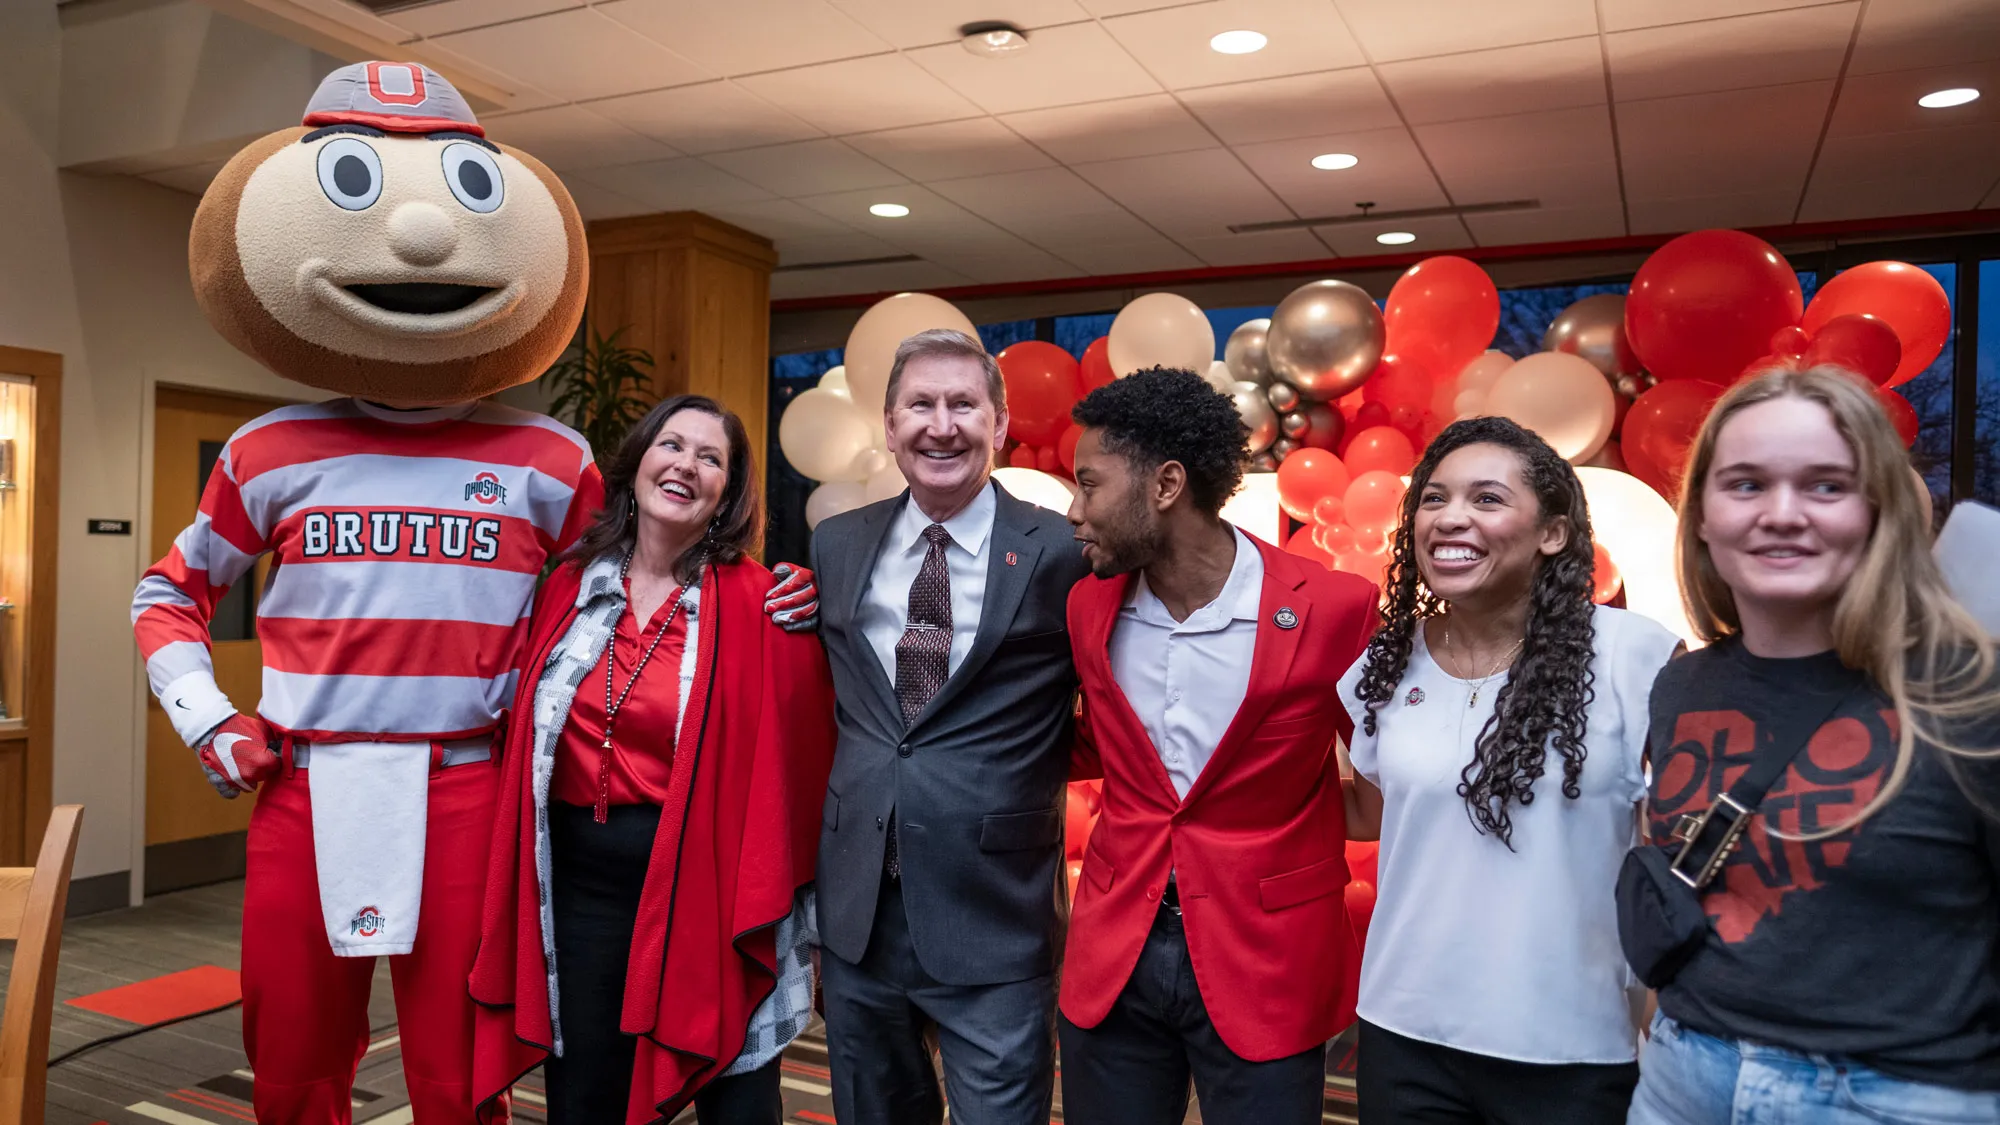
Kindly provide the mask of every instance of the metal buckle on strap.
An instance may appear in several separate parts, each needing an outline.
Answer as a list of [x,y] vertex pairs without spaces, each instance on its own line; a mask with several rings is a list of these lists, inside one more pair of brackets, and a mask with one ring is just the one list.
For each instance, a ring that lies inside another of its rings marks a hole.
[[[1697,892],[1701,891],[1714,879],[1740,841],[1755,813],[1754,809],[1744,807],[1725,792],[1707,809],[1698,815],[1687,815],[1680,818],[1670,837],[1682,843],[1670,865],[1672,874]],[[1716,847],[1700,862],[1698,871],[1691,875],[1689,870],[1694,867],[1694,848],[1724,805],[1731,819]]]

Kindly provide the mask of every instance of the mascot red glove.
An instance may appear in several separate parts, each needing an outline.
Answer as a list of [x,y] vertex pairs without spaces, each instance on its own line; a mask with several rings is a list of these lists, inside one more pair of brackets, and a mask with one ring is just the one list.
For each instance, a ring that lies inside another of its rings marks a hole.
[[197,748],[199,761],[211,785],[225,798],[233,799],[241,793],[253,792],[262,784],[278,773],[281,767],[275,738],[267,724],[254,717],[233,715],[211,733]]

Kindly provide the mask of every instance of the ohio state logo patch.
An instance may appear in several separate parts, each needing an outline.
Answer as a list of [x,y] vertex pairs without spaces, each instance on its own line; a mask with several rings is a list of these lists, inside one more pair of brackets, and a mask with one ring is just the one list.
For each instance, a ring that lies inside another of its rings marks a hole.
[[1405,702],[1406,706],[1414,706],[1422,703],[1425,698],[1425,694],[1421,688],[1413,686],[1406,695]]
[[381,933],[385,925],[385,919],[375,906],[369,905],[360,909],[350,921],[350,934],[370,939]]
[[482,471],[464,486],[464,499],[474,501],[489,506],[495,503],[505,504],[507,491],[501,483],[497,475],[490,471]]
[[412,64],[374,61],[367,64],[365,69],[368,92],[375,101],[383,105],[414,106],[423,104],[428,98],[423,68]]

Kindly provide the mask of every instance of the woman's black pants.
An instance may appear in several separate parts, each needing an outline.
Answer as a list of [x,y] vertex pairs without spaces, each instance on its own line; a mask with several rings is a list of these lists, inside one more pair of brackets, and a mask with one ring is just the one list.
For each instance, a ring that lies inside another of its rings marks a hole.
[[[619,1030],[631,941],[660,811],[657,806],[613,806],[604,825],[595,823],[592,809],[550,802],[553,913],[564,1057],[546,1062],[549,1125],[618,1125],[625,1120],[637,1040]],[[695,1106],[701,1125],[779,1125],[783,1115],[777,1059],[753,1072],[712,1079],[696,1096]]]

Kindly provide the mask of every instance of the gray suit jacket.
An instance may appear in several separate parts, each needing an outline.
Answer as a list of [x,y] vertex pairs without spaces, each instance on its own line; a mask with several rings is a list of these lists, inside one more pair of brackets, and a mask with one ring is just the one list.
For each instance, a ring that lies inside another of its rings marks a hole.
[[898,820],[902,894],[913,946],[922,969],[943,984],[967,986],[1023,980],[1053,971],[1057,956],[1064,807],[1076,677],[1065,620],[1069,590],[1088,571],[1063,517],[1014,498],[996,484],[996,506],[981,618],[968,656],[922,715],[906,727],[889,677],[858,625],[859,609],[885,537],[909,494],[822,521],[812,540],[811,564],[820,586],[820,632],[833,670],[839,738],[824,808],[817,881],[819,928],[824,946],[851,964],[860,962],[870,939],[892,808]]

